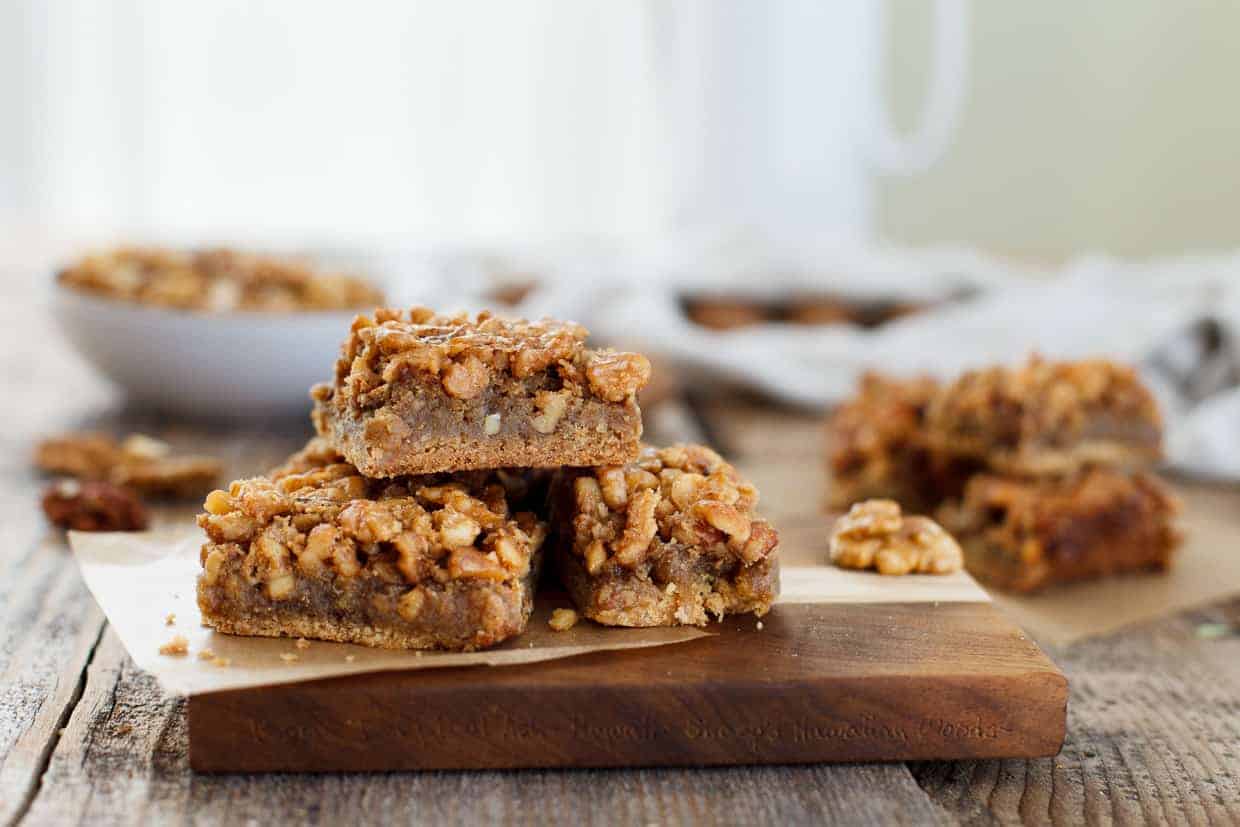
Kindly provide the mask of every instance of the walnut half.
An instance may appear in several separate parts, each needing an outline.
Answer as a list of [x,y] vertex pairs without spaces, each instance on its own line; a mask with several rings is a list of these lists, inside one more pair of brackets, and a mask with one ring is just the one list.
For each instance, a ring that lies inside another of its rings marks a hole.
[[922,516],[903,515],[899,505],[893,501],[877,499],[855,503],[848,513],[836,521],[830,539],[830,559],[836,566],[854,569],[875,569],[882,575],[901,575],[912,573],[947,574],[960,570],[963,564],[963,554],[956,540],[933,520]]

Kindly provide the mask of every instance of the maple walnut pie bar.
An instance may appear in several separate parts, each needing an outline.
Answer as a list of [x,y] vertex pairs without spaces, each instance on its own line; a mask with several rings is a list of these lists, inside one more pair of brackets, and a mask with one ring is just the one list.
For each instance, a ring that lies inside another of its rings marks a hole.
[[827,462],[832,482],[828,495],[828,506],[843,510],[855,503],[869,499],[890,499],[913,511],[932,511],[947,497],[958,496],[967,478],[981,464],[968,458],[950,456],[934,451],[926,426],[926,413],[941,385],[929,376],[900,379],[869,372],[862,377],[858,393],[834,411],[826,423]]
[[1035,357],[1018,368],[997,367],[967,372],[937,395],[927,414],[929,432],[939,450],[950,456],[979,458],[996,471],[1026,475],[1068,474],[1090,465],[1133,467],[1143,466],[1161,458],[1162,423],[1156,402],[1133,368],[1103,360],[1052,363]]
[[635,394],[649,380],[650,362],[638,354],[586,348],[586,329],[570,322],[505,320],[483,312],[474,317],[441,315],[416,307],[410,311],[378,310],[373,317],[358,316],[337,363],[334,382],[313,388],[315,426],[363,475],[378,477],[480,468],[586,466],[624,463],[637,457],[643,425]]
[[779,592],[777,532],[753,513],[759,493],[713,450],[698,445],[678,445],[660,450],[646,448],[635,463],[590,469],[563,469],[553,484],[552,511],[558,534],[555,555],[561,579],[582,614],[607,626],[705,625],[710,617],[742,613],[766,614]]
[[1033,479],[980,474],[971,479],[960,502],[947,503],[940,511],[941,523],[959,539],[969,571],[987,584],[1014,591],[1031,592],[1051,584],[1083,580],[1122,572],[1167,569],[1180,539],[1173,523],[1179,504],[1154,475],[1094,468],[1074,477]]
[[519,472],[490,471],[378,480],[364,478],[321,439],[316,439],[269,476],[233,482],[228,491],[211,492],[199,521],[209,538],[202,548],[198,598],[204,622],[222,632],[247,635],[307,637],[391,648],[436,648],[469,650],[490,646],[524,631],[530,615],[546,524],[522,507],[530,500],[530,478]]

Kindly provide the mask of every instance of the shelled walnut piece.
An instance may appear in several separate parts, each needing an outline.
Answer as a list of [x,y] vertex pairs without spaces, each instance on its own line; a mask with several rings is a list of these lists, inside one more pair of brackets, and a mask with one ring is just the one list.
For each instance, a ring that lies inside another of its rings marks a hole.
[[963,564],[962,550],[954,538],[934,521],[923,516],[903,515],[898,504],[889,500],[868,500],[853,505],[847,514],[836,520],[830,539],[830,557],[833,563],[843,568],[858,569],[875,569],[883,575],[902,575],[912,573],[947,574],[960,570]]
[[212,457],[200,455],[174,455],[170,444],[141,434],[133,434],[120,441],[102,433],[71,433],[41,441],[35,450],[35,465],[46,473],[67,475],[85,481],[104,481],[129,488],[142,494],[178,497],[198,496],[218,479],[222,464]]
[[293,260],[224,249],[194,251],[153,248],[120,248],[84,257],[58,274],[61,283],[77,290],[139,303],[188,310],[223,312],[239,310],[272,312],[363,309],[383,304],[383,294],[370,283],[358,277],[321,271]]
[[526,498],[528,482],[521,474],[498,471],[380,480],[364,478],[322,440],[314,440],[270,476],[234,482],[227,491],[212,491],[198,520],[210,540],[202,548],[199,602],[206,623],[224,632],[340,640],[387,647],[472,649],[490,645],[522,631],[532,608],[532,587],[547,526],[532,513],[512,508]]
[[530,467],[589,466],[626,461],[637,455],[642,422],[635,395],[650,379],[650,363],[640,354],[586,347],[586,329],[567,321],[506,319],[489,314],[446,316],[417,306],[406,312],[386,308],[356,319],[337,363],[333,382],[313,388],[315,426],[364,474],[375,477],[493,467]]
[[627,465],[565,471],[557,482],[553,505],[562,534],[557,551],[562,577],[579,610],[587,617],[609,625],[641,626],[707,623],[708,616],[752,612],[760,616],[768,611],[778,593],[777,533],[754,513],[759,493],[713,450],[699,445],[676,445],[662,449],[646,448],[636,462]]

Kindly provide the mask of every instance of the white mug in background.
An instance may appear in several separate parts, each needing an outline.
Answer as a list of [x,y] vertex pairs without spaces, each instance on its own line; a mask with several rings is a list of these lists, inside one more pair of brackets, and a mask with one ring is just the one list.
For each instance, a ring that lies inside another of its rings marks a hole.
[[682,0],[656,6],[656,59],[672,221],[679,226],[756,229],[771,237],[826,233],[862,239],[873,235],[875,173],[911,173],[932,165],[950,141],[965,92],[968,14],[964,0],[936,0],[933,12],[932,59],[920,125],[906,138],[894,134],[882,92],[885,3],[868,0],[789,0],[756,4],[745,0]]
[[21,70],[0,76],[0,94],[30,95],[32,116],[15,125],[17,143],[32,148],[15,208],[56,227],[157,235],[343,243],[377,237],[523,241],[572,237],[632,238],[684,228],[737,226],[867,237],[873,230],[873,173],[914,170],[931,163],[949,139],[964,88],[966,25],[965,0],[940,0],[935,4],[933,61],[922,125],[906,140],[891,136],[880,92],[885,8],[881,0],[651,0],[645,3],[577,0],[527,0],[518,4],[362,3],[343,16],[335,5],[276,0],[260,4],[200,4],[131,0],[122,10],[82,0],[51,4],[17,0],[26,27],[0,27],[0,53],[12,52]]

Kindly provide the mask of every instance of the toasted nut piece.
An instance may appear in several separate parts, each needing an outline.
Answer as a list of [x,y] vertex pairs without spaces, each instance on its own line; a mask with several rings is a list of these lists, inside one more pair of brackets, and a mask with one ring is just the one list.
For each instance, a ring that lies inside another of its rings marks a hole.
[[548,623],[549,627],[554,630],[559,632],[566,631],[574,627],[577,623],[579,618],[578,614],[575,610],[566,608],[558,608],[553,611]]
[[903,575],[911,572],[941,574],[957,571],[963,566],[963,554],[955,539],[931,519],[919,516],[902,516],[896,503],[884,500],[872,500],[854,504],[848,514],[838,520],[830,540],[831,561],[844,568],[865,569],[873,568],[884,575]]
[[621,402],[631,397],[649,381],[651,369],[650,363],[646,357],[636,353],[619,353],[607,351],[600,351],[591,355],[586,365],[586,376],[592,391],[598,396],[610,402]]
[[228,548],[240,550],[235,546],[216,546],[207,554],[203,563],[205,582],[209,585],[216,584],[223,565],[230,555]]
[[539,413],[531,417],[530,422],[535,431],[542,434],[551,434],[566,412],[570,393],[566,392],[539,391],[534,397],[534,404]]
[[902,524],[902,515],[900,505],[894,501],[883,499],[872,499],[859,503],[853,504],[848,513],[838,520],[834,529],[835,533],[842,537],[866,537],[889,534],[899,531]]
[[214,515],[222,515],[228,513],[233,507],[231,499],[226,491],[216,489],[208,494],[204,503],[204,510],[208,513]]
[[594,516],[606,516],[607,510],[602,494],[601,487],[597,479],[591,476],[581,476],[574,481],[574,489],[579,513]]
[[272,577],[267,581],[266,588],[268,596],[274,600],[281,600],[290,597],[295,590],[296,582],[294,575],[289,572],[283,572]]
[[627,482],[623,467],[608,467],[599,469],[597,476],[600,486],[602,498],[610,510],[618,510],[626,506],[628,497]]
[[490,369],[483,361],[471,354],[461,361],[450,363],[441,373],[441,382],[448,395],[462,399],[470,399],[479,395],[487,386],[491,380]]
[[448,548],[456,548],[471,547],[482,530],[478,522],[465,515],[449,508],[445,508],[434,515],[439,528],[441,544]]
[[448,571],[452,578],[472,578],[502,581],[510,578],[507,570],[491,555],[487,555],[471,548],[457,548],[452,551],[449,558]]
[[751,532],[751,522],[748,516],[738,511],[735,507],[716,500],[701,500],[695,504],[693,508],[694,514],[728,536],[731,542],[742,545],[748,540]]
[[424,591],[420,588],[415,588],[410,590],[400,597],[397,604],[397,610],[401,617],[410,622],[415,621],[422,609],[425,603],[426,597]]
[[408,582],[418,582],[424,578],[433,564],[427,555],[431,544],[429,538],[424,534],[414,531],[405,531],[393,539],[393,545],[398,552],[397,568]]
[[366,500],[354,500],[340,513],[338,521],[342,529],[360,542],[369,543],[390,541],[401,532],[402,526],[400,519],[382,503]]
[[616,560],[623,565],[632,566],[644,558],[650,544],[657,532],[655,510],[661,496],[657,490],[641,490],[634,495],[629,505],[626,525],[623,533],[614,546]]
[[607,553],[602,541],[596,539],[587,547],[584,553],[585,564],[589,574],[593,575],[598,573],[607,560]]

